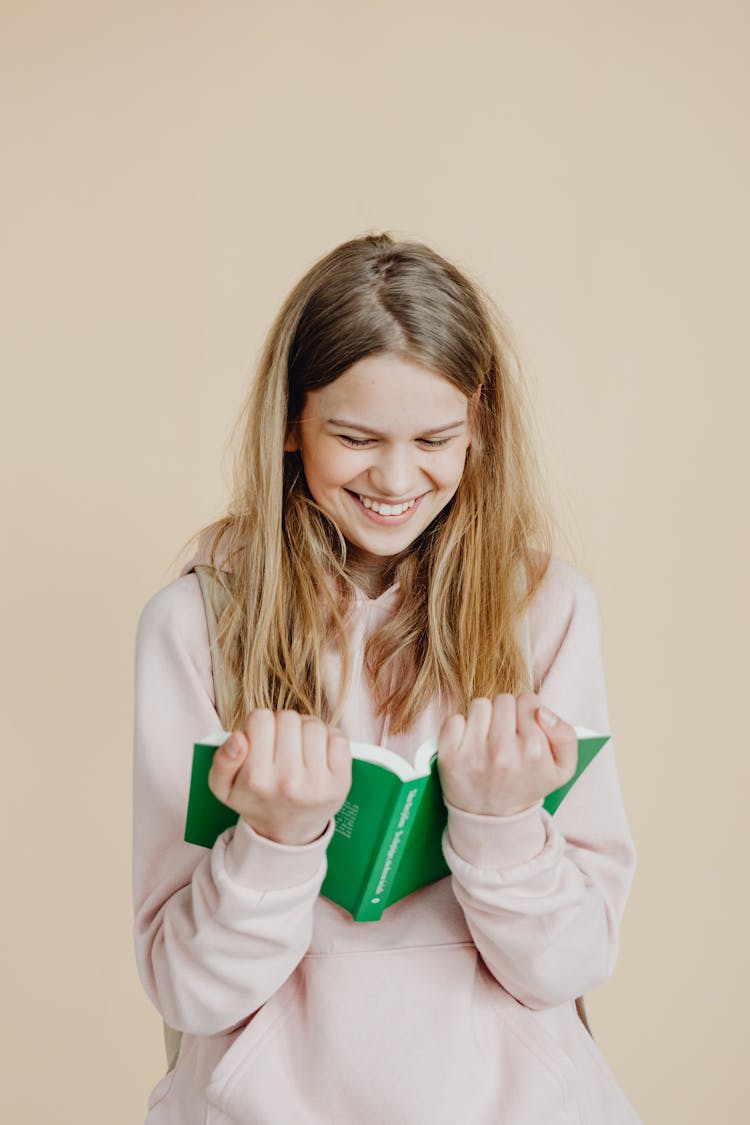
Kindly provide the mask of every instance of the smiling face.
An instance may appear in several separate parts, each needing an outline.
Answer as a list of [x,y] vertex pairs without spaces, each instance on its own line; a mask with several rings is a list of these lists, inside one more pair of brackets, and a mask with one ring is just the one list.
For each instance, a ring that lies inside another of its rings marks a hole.
[[349,544],[348,558],[352,576],[372,592],[376,592],[395,557],[408,548],[454,496],[460,482],[470,441],[469,399],[445,377],[414,362],[388,353],[368,356],[353,365],[331,384],[307,394],[299,422],[291,427],[285,449],[299,450],[309,491],[320,507],[334,520]]

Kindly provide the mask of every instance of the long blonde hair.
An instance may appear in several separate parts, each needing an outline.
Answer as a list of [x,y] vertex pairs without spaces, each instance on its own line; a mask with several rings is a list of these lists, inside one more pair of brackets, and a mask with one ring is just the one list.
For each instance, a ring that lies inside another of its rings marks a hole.
[[[199,556],[216,568],[229,598],[219,624],[218,644],[222,660],[237,687],[229,722],[232,729],[240,728],[252,708],[292,709],[337,723],[351,668],[345,620],[355,592],[346,570],[346,541],[330,517],[315,503],[307,488],[299,453],[283,451],[289,426],[299,419],[307,393],[329,384],[364,356],[391,352],[440,372],[469,398],[481,387],[463,476],[453,499],[398,560],[391,578],[400,585],[396,613],[367,641],[364,663],[379,714],[388,713],[392,733],[407,731],[433,698],[449,699],[464,712],[472,698],[531,689],[518,635],[518,624],[546,572],[551,553],[552,527],[533,443],[520,368],[500,315],[482,289],[426,245],[381,234],[348,240],[314,264],[288,295],[269,332],[240,418],[232,497],[225,516],[196,533]],[[323,655],[327,644],[336,643],[343,660],[339,699],[329,701],[323,688]]]

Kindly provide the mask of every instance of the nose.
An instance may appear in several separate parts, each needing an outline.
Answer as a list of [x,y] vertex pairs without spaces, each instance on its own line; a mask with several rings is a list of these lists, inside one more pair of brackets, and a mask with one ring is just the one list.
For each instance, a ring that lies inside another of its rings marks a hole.
[[409,449],[394,445],[389,447],[384,446],[379,449],[369,471],[369,477],[373,491],[378,497],[385,498],[403,499],[418,494],[418,473],[413,452]]

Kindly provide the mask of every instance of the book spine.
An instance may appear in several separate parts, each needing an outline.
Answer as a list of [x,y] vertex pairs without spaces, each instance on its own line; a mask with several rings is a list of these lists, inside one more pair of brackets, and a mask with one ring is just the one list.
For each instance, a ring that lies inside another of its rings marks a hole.
[[374,921],[379,920],[388,904],[388,894],[402,857],[428,778],[419,778],[412,782],[404,783],[382,839],[380,848],[376,852],[369,868],[369,873],[352,912],[355,921]]

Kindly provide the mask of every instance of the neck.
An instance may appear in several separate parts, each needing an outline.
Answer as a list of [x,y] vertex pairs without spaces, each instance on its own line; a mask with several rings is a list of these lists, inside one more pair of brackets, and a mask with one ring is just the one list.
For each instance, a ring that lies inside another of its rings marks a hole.
[[393,583],[397,563],[401,556],[383,557],[373,556],[362,551],[353,545],[347,544],[346,572],[351,579],[369,598],[377,598]]

